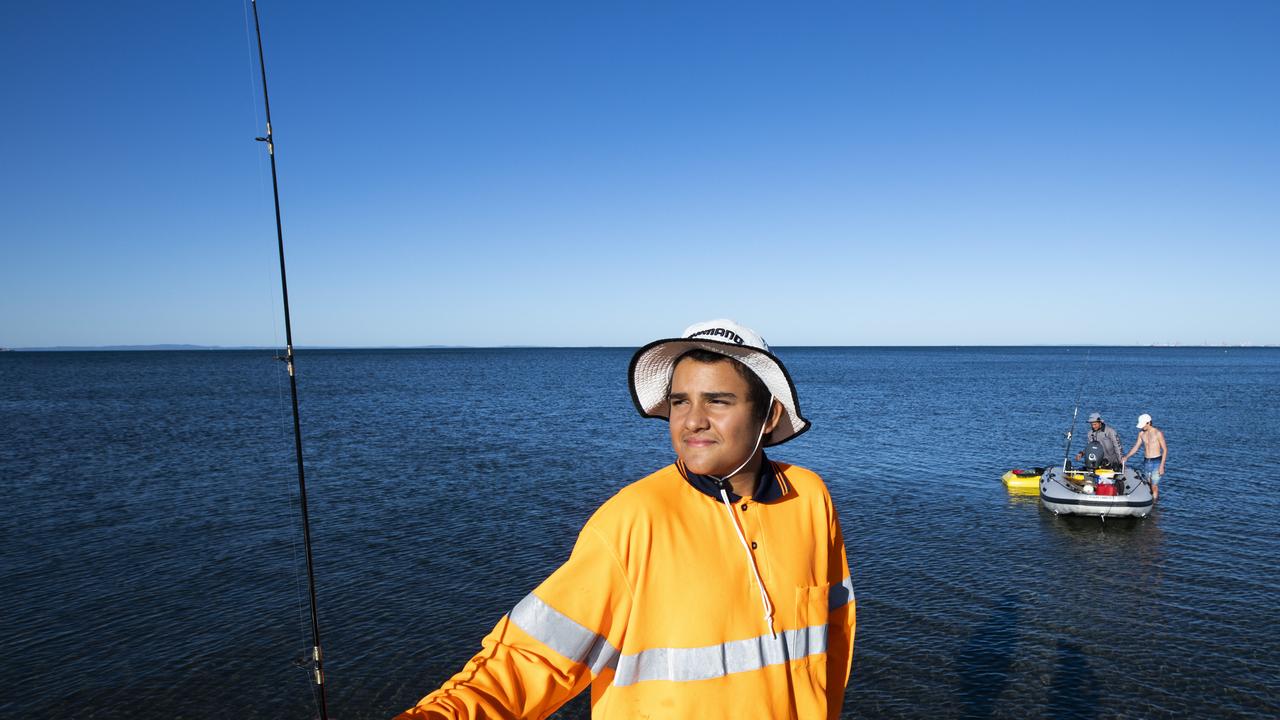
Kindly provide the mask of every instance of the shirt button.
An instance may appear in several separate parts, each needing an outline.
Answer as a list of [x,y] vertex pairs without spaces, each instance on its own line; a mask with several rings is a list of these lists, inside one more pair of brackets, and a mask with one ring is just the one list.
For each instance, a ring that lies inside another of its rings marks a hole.
[[758,546],[756,542],[752,541],[750,545],[753,550],[757,549]]
[[745,511],[748,509],[748,505],[747,503],[743,503],[740,507],[741,507],[741,510]]

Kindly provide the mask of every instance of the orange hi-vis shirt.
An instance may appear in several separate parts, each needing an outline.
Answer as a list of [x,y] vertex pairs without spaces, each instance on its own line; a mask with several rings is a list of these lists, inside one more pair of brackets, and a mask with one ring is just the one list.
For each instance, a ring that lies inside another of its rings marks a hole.
[[[583,528],[569,560],[503,617],[464,669],[398,718],[545,718],[589,685],[593,719],[686,718],[701,720],[755,718],[838,719],[851,666],[855,625],[855,601],[837,515],[821,478],[806,469],[773,462],[769,492],[756,491],[765,501],[737,498],[731,508],[695,487],[679,465],[671,465],[627,487],[601,506]],[[764,606],[748,552],[772,605],[771,623],[764,620]],[[745,548],[731,522],[738,524],[747,544]]]

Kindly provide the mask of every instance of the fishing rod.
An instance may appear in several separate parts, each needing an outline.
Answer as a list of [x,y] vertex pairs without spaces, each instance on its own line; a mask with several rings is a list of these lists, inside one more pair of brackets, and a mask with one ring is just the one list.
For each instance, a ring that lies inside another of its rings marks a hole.
[[313,679],[316,687],[321,720],[328,720],[323,657],[318,616],[316,587],[308,511],[294,355],[292,337],[277,171],[261,30],[256,0],[251,0],[253,11],[265,111],[266,132],[264,137],[255,137],[256,141],[266,143],[271,169],[279,261],[286,339],[286,353],[282,360],[286,363],[290,382],[296,463],[298,476],[299,498],[310,602],[310,618],[313,644],[310,661]]
[[1063,472],[1066,472],[1079,406],[1082,395],[1085,379],[1087,375],[1087,369],[1090,357],[1091,350],[1087,350],[1085,364],[1082,370],[1078,388],[1077,395],[1073,409],[1072,419],[1070,427],[1066,435],[1066,446],[1064,450]]

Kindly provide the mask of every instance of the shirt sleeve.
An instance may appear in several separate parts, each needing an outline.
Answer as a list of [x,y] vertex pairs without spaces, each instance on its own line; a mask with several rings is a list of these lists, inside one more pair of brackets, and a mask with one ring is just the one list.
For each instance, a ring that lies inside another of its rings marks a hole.
[[590,524],[583,530],[568,561],[505,615],[483,640],[481,650],[458,673],[395,720],[474,718],[545,718],[588,686],[595,676],[612,672],[631,600],[631,592],[616,556]]
[[829,606],[827,660],[828,717],[834,720],[840,717],[846,687],[851,671],[856,623],[856,602],[841,528],[833,507],[831,511],[831,525],[829,535],[831,545],[828,553],[829,563],[828,575],[831,586]]
[[1114,452],[1114,457],[1113,459],[1118,461],[1123,455],[1123,451],[1119,435],[1115,429],[1109,427],[1110,432],[1109,437],[1112,451]]

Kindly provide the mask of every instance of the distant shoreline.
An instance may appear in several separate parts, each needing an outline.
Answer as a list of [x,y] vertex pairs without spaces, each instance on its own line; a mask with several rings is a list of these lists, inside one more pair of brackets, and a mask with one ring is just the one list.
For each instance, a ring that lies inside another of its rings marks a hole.
[[[1148,348],[1175,349],[1277,349],[1280,345],[1248,344],[1191,345],[1162,343],[1145,345],[1062,345],[1036,344],[1014,345],[961,345],[953,344],[931,345],[811,345],[781,346],[777,347],[884,348],[911,348],[918,349],[941,348]],[[60,346],[36,347],[0,348],[0,352],[145,352],[170,351],[281,351],[281,346],[222,346],[179,344],[156,344],[148,345]],[[451,349],[552,349],[575,348],[626,349],[632,346],[579,346],[489,345],[418,345],[414,346],[297,346],[295,350],[406,350]]]
[[[280,351],[282,346],[220,346],[177,344],[158,344],[154,345],[114,345],[92,346],[63,346],[0,348],[4,352],[85,352],[108,351],[116,352],[123,351],[244,351],[261,350]],[[417,346],[297,346],[294,350],[364,350],[397,349],[415,350],[420,349],[449,349],[481,346],[424,345]],[[497,347],[522,347],[520,346],[493,346]]]

